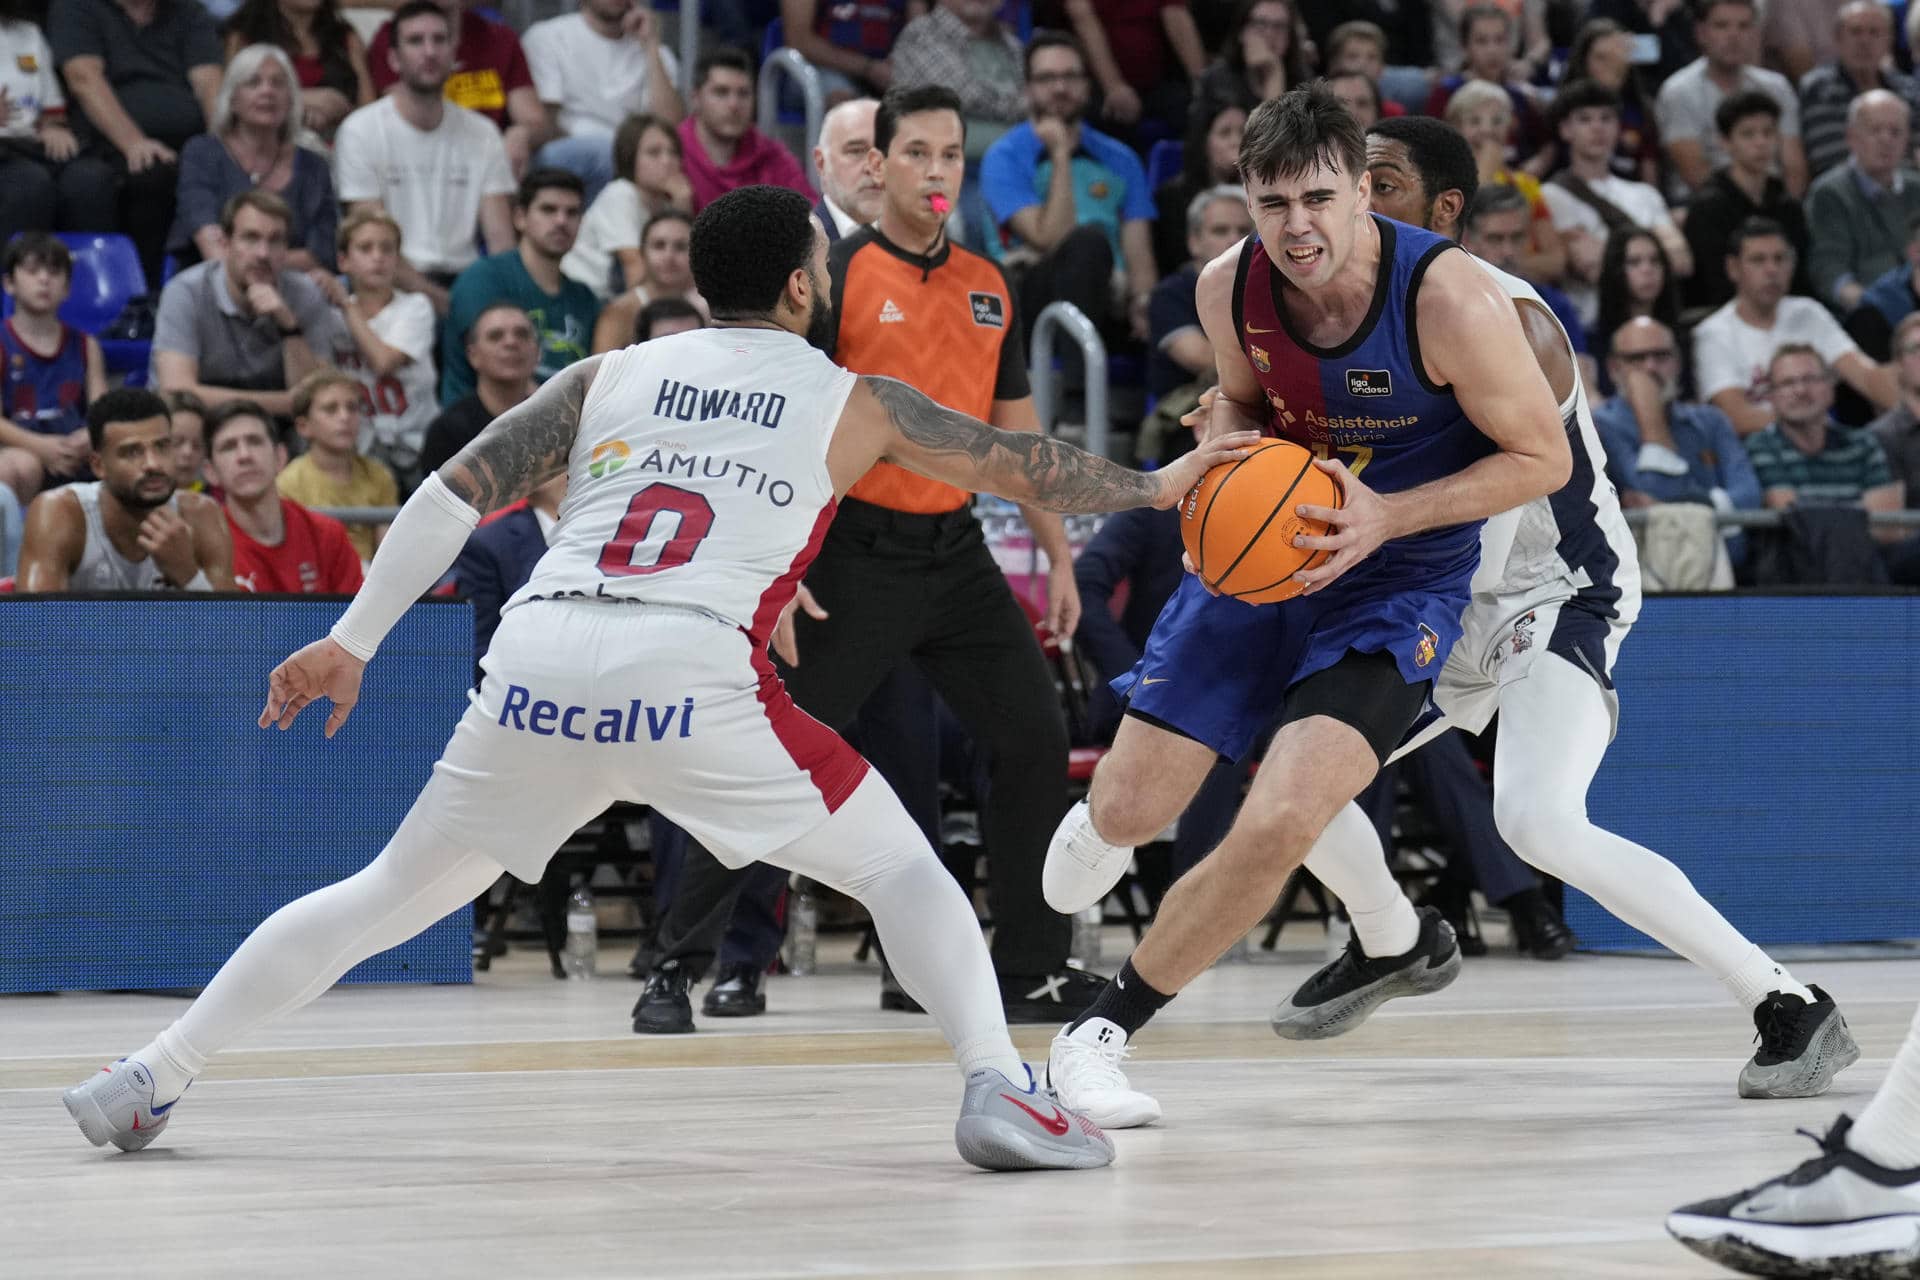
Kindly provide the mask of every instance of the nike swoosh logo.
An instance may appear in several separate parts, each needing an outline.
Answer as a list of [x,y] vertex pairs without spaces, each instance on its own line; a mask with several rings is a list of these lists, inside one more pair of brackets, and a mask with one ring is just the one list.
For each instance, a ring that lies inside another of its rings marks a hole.
[[1165,682],[1171,678],[1163,678],[1143,677],[1140,682],[1144,686]]
[[158,1106],[151,1108],[152,1114],[157,1117],[163,1116],[172,1109],[172,1108],[178,1100],[177,1098],[162,1106]]
[[1278,333],[1280,330],[1257,327],[1247,322],[1244,326],[1247,333],[1252,334],[1271,334]]
[[1027,1113],[1050,1134],[1057,1137],[1066,1135],[1070,1128],[1070,1122],[1057,1107],[1053,1108],[1054,1115],[1050,1118],[1043,1115],[1027,1104],[1014,1096],[1002,1093],[1002,1097]]

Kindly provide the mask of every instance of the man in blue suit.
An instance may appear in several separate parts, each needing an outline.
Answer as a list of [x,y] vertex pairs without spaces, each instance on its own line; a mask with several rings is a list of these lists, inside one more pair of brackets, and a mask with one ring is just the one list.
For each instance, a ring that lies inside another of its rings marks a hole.
[[843,102],[824,116],[818,144],[814,147],[812,157],[824,193],[814,209],[831,243],[878,218],[884,197],[877,173],[868,168],[868,155],[873,146],[877,101],[867,97]]

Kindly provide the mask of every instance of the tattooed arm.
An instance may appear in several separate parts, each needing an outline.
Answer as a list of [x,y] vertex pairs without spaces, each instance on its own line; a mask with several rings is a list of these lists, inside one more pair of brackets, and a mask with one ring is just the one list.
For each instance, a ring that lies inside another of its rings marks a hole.
[[436,473],[445,487],[483,517],[522,498],[537,487],[565,471],[580,422],[582,407],[602,357],[594,356],[571,365],[539,387],[529,399],[503,413]]
[[885,376],[863,376],[848,400],[842,422],[879,435],[878,456],[921,474],[965,489],[983,491],[1042,509],[1070,513],[1114,511],[1143,506],[1172,507],[1211,466],[1242,456],[1241,450],[1258,437],[1246,432],[1202,446],[1154,474],[1137,472],[1060,441],[1031,432],[1003,431],[938,403],[903,382]]

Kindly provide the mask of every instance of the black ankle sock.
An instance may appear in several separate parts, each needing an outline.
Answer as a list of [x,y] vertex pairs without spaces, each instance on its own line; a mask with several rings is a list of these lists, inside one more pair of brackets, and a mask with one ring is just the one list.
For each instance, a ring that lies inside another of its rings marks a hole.
[[1158,991],[1141,978],[1130,959],[1124,962],[1118,975],[1103,989],[1089,1008],[1068,1027],[1069,1033],[1091,1018],[1104,1018],[1118,1025],[1131,1037],[1174,997]]

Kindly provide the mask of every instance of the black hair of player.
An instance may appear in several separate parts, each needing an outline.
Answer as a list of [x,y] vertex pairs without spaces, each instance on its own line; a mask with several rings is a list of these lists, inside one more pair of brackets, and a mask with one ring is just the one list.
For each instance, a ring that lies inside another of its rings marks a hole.
[[960,123],[961,139],[964,146],[966,131],[964,107],[957,93],[943,85],[926,84],[907,88],[889,89],[882,98],[875,114],[874,133],[874,147],[884,155],[888,152],[901,120],[908,116],[933,111],[951,111]]
[[145,421],[156,417],[171,421],[171,416],[164,400],[157,394],[144,388],[121,387],[110,391],[91,403],[87,415],[87,425],[91,447],[97,453],[104,449],[107,429],[113,424]]
[[1479,184],[1477,165],[1471,146],[1456,128],[1435,117],[1409,115],[1381,119],[1368,129],[1367,135],[1402,144],[1421,182],[1423,198],[1430,209],[1433,200],[1446,191],[1457,190],[1462,194],[1462,211],[1472,206]]
[[715,319],[733,321],[766,317],[776,309],[794,272],[807,269],[815,249],[815,230],[810,203],[804,195],[783,187],[762,184],[742,187],[718,197],[695,218],[690,235],[690,258],[695,284]]
[[1323,81],[1316,81],[1259,104],[1247,119],[1239,155],[1239,171],[1244,181],[1272,182],[1305,176],[1320,166],[1338,170],[1356,185],[1365,170],[1365,136],[1359,124]]

